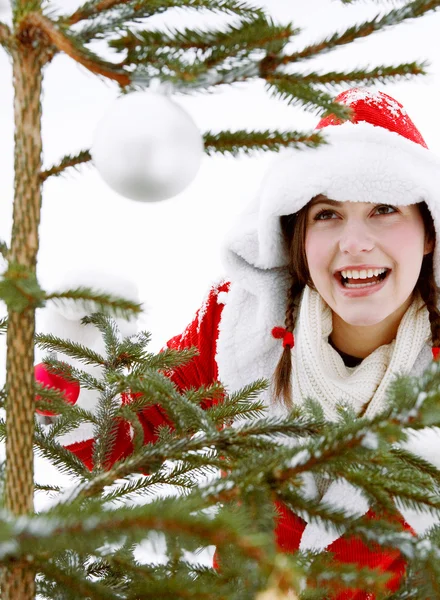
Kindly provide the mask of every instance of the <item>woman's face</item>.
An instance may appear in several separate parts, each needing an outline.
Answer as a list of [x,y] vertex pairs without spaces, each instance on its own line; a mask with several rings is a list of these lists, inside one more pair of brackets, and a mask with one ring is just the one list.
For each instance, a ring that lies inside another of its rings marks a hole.
[[[417,205],[396,206],[374,203],[350,202],[336,202],[321,196],[310,202],[307,218],[305,249],[311,278],[318,292],[333,311],[345,322],[354,326],[375,325],[395,314],[402,317],[411,301],[411,296],[419,276],[424,255],[432,251],[433,243],[426,242],[423,220]],[[390,270],[383,282],[377,285],[365,286],[361,279],[350,279],[351,285],[360,287],[347,287],[342,284],[340,270],[351,268],[359,271],[384,267]]]

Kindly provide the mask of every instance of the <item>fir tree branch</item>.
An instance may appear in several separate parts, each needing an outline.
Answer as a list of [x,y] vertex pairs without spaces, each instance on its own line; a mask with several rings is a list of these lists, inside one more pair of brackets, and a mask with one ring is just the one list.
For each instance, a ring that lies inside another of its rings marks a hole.
[[[124,51],[128,53],[122,64],[131,70],[135,67],[132,79],[133,85],[144,85],[156,76],[164,77],[164,73],[174,74],[170,79],[176,87],[204,87],[237,80],[244,80],[262,75],[259,61],[250,58],[245,65],[243,60],[256,50],[264,50],[268,53],[278,53],[287,41],[298,32],[289,24],[281,26],[274,25],[271,19],[257,14],[247,21],[220,31],[204,31],[194,30],[174,31],[171,35],[158,31],[140,31],[130,33],[119,39],[109,41],[109,45],[120,52]],[[185,50],[196,50],[198,54],[206,54],[195,61],[184,60]],[[242,64],[232,69],[235,60]],[[163,52],[163,47],[167,47],[167,53]],[[218,67],[224,63],[223,68]]]
[[389,451],[391,455],[395,456],[403,465],[417,468],[436,480],[440,485],[440,471],[432,463],[413,453],[399,446],[392,446]]
[[[3,272],[0,281],[0,297],[8,307],[9,313],[14,312],[21,312],[28,308],[40,308],[44,306],[44,290],[42,290],[36,277],[35,272],[19,263],[9,261],[6,271]],[[11,318],[11,313],[8,317]]]
[[133,369],[132,373],[141,375],[146,365],[148,368],[166,371],[171,371],[177,367],[179,367],[189,363],[194,358],[200,354],[196,346],[182,350],[178,350],[167,348],[155,355],[151,354],[144,357],[144,361],[130,356],[130,358],[136,365]]
[[298,148],[305,147],[311,147],[313,148],[325,143],[325,139],[320,132],[298,132],[296,131],[284,132],[276,130],[254,131],[239,130],[237,131],[222,131],[216,134],[209,131],[204,134],[204,147],[207,154],[211,156],[216,153],[224,155],[229,153],[233,156],[238,156],[240,153],[249,154],[254,151],[262,150],[278,152],[281,148],[288,147]]
[[[73,382],[78,382],[82,388],[94,391],[103,392],[107,386],[105,382],[96,378],[88,372],[78,368],[72,367],[69,363],[46,356],[42,362],[47,366],[47,370],[57,375],[61,375],[65,380]],[[65,348],[68,354],[71,352],[70,356],[78,360],[82,360],[84,363],[99,367],[106,366],[106,362],[98,363],[96,360],[100,355],[85,347],[85,353],[81,352],[82,347],[78,345],[75,347],[69,346],[69,342],[58,345],[58,351],[61,351],[61,348]],[[45,346],[47,350],[49,345]]]
[[74,14],[69,17],[63,19],[63,23],[70,26],[89,18],[94,17],[104,12],[112,9],[116,7],[128,7],[124,14],[124,20],[129,20],[147,17],[164,12],[170,8],[208,9],[214,12],[224,12],[241,16],[252,16],[256,14],[263,16],[265,11],[260,7],[254,7],[244,2],[233,0],[217,0],[214,7],[211,0],[103,0],[90,0],[81,7],[76,10]]
[[[44,410],[49,410],[56,415],[62,414],[63,415],[67,413],[72,422],[77,425],[81,422],[94,422],[94,417],[90,412],[78,407],[72,408],[61,391],[51,387],[47,387],[35,380],[35,389],[37,408]],[[73,429],[74,427],[69,428]]]
[[260,418],[267,408],[263,401],[260,401],[258,397],[260,393],[268,387],[268,383],[265,379],[255,381],[254,383],[246,386],[237,392],[227,397],[224,397],[221,402],[215,403],[206,409],[210,418],[218,425],[224,425],[232,421],[238,421],[242,419],[256,419]]
[[111,465],[110,459],[117,440],[118,435],[121,435],[119,429],[121,422],[115,417],[120,413],[119,404],[115,397],[114,389],[110,389],[102,394],[101,394],[96,412],[97,424],[94,430],[94,434],[95,442],[93,450],[93,466],[94,472],[98,472],[102,470],[107,470]]
[[[313,439],[293,449],[294,454],[289,456],[284,464],[278,459],[278,466],[274,469],[272,476],[276,482],[286,481],[297,476],[301,473],[314,470],[321,465],[328,471],[332,468],[332,459],[339,460],[343,454],[343,464],[348,465],[341,476],[346,477],[346,472],[351,460],[359,465],[361,458],[360,450],[364,453],[367,464],[371,461],[371,453],[362,444],[368,429],[372,430],[384,419],[384,415],[378,415],[369,421],[359,417],[357,422],[351,423],[346,426],[339,425],[331,431],[326,431],[325,439]],[[352,457],[350,451],[354,451]]]
[[64,170],[70,167],[76,168],[79,165],[83,163],[90,162],[92,158],[89,150],[82,151],[75,156],[68,155],[62,158],[59,164],[53,166],[47,170],[40,173],[40,181],[43,183],[47,179],[52,176],[57,176],[61,174]]
[[336,33],[320,42],[308,46],[301,51],[279,57],[274,57],[273,62],[276,66],[288,64],[294,62],[298,62],[305,59],[314,58],[318,55],[331,51],[339,46],[352,43],[354,40],[366,37],[376,32],[395,25],[407,19],[416,18],[420,17],[430,11],[435,10],[440,7],[440,0],[415,0],[402,7],[391,10],[382,17],[377,16],[373,19],[362,24],[352,26],[341,33]]
[[[178,577],[170,579],[163,567],[149,564],[137,564],[130,555],[128,558],[117,552],[105,556],[91,565],[87,571],[89,576],[101,576],[108,575],[113,572],[129,575],[133,579],[144,583],[138,593],[142,595],[142,600],[175,600],[179,598],[189,600],[188,594],[195,600],[214,600],[213,593],[206,588],[206,577],[202,578],[201,575],[212,577],[213,571],[205,566],[199,567],[197,565],[181,562],[191,578],[191,589],[189,593],[187,583]],[[223,594],[219,596],[216,593],[215,597],[219,600],[227,600],[229,594]],[[214,575],[216,579],[214,583],[218,591],[218,578]],[[165,590],[163,583],[164,578],[167,582]],[[129,599],[134,600],[134,596]]]
[[268,77],[266,81],[281,87],[285,81],[289,85],[330,85],[334,86],[342,83],[347,84],[374,84],[378,82],[385,83],[389,83],[402,78],[408,78],[412,76],[422,75],[426,75],[425,67],[427,67],[428,63],[417,63],[413,62],[390,67],[384,66],[377,66],[370,70],[366,69],[358,69],[347,73],[341,72],[335,72],[299,74],[273,75]]
[[[111,469],[95,474],[93,478],[74,488],[65,498],[65,502],[95,497],[107,486],[111,485],[117,480],[136,472],[155,471],[167,461],[177,460],[190,463],[198,451],[204,451],[208,448],[217,450],[224,455],[232,448],[237,450],[239,454],[248,446],[250,438],[256,444],[259,437],[269,436],[292,435],[301,437],[314,434],[317,430],[317,423],[304,417],[290,421],[283,419],[268,419],[244,425],[239,428],[226,428],[220,431],[214,430],[207,434],[202,432],[198,435],[191,438],[185,437],[181,438],[173,437],[165,443],[143,446],[140,451],[113,465]],[[279,468],[279,475],[278,480],[282,476]],[[294,474],[300,473],[299,468]],[[225,468],[227,463],[223,461]]]
[[64,404],[66,409],[66,406],[69,410],[60,411],[60,413],[51,425],[50,429],[45,434],[44,439],[57,442],[57,438],[58,438],[74,430],[82,423],[96,423],[96,419],[94,415],[88,411],[85,410],[76,405],[72,406]]
[[141,423],[139,419],[135,413],[131,411],[129,407],[124,405],[120,408],[119,412],[122,417],[126,421],[130,424],[133,431],[132,441],[134,452],[139,451],[142,447],[144,443],[144,431]]
[[80,570],[73,571],[71,568],[68,572],[66,569],[58,568],[54,561],[50,561],[41,556],[39,561],[37,556],[35,562],[39,572],[40,572],[47,578],[57,583],[61,592],[66,589],[70,592],[77,595],[78,598],[91,598],[99,600],[121,600],[121,595],[116,591],[112,591],[108,586],[104,585],[97,581],[93,582],[88,578],[83,576]]
[[[140,477],[136,479],[127,481],[125,480],[122,484],[111,487],[102,497],[103,502],[116,501],[124,501],[142,493],[152,495],[157,493],[157,487],[166,485],[175,486],[187,490],[193,488],[197,483],[186,476],[188,473],[196,475],[198,473],[202,474],[200,470],[188,466],[187,468],[179,468],[174,472],[169,473],[162,471],[155,473],[151,476]],[[207,468],[203,474],[206,475]]]
[[36,482],[35,485],[35,489],[36,491],[40,491],[48,493],[53,493],[57,494],[62,492],[62,488],[59,486],[50,485],[44,484],[40,484]]
[[410,599],[415,600],[420,597],[423,598],[433,598],[440,597],[440,570],[439,566],[438,555],[440,544],[440,529],[437,527],[432,529],[421,539],[416,543],[415,552],[416,557],[415,564],[409,566],[407,577],[405,579],[404,586],[400,588],[398,592],[390,597],[390,600]]
[[[69,363],[54,358],[50,355],[43,358],[42,362],[45,366],[48,372],[60,376],[68,382],[76,382],[80,383],[82,388],[98,391],[105,391],[106,384],[89,373],[74,367]],[[59,345],[58,349],[63,348],[70,350],[72,356],[89,364],[100,367],[105,366],[105,361],[97,363],[97,359],[100,355],[85,347],[85,353],[80,352],[82,347],[77,344],[72,346],[69,341]],[[55,394],[61,391],[48,387],[44,387],[38,382],[37,384],[38,388],[37,392],[49,400],[56,400]]]
[[58,292],[46,293],[44,297],[46,301],[53,301],[55,305],[59,304],[59,301],[68,300],[82,301],[79,304],[84,311],[93,312],[101,312],[105,314],[110,313],[115,316],[128,320],[142,313],[142,305],[126,299],[117,297],[107,293],[98,292],[90,288],[82,286],[74,289]]
[[21,27],[36,27],[46,34],[50,41],[59,51],[63,52],[80,64],[93,73],[115,81],[122,87],[129,85],[131,81],[130,74],[121,69],[120,65],[104,61],[98,56],[86,48],[74,37],[70,34],[60,31],[56,24],[39,12],[28,13],[21,23]]
[[0,253],[6,261],[8,259],[9,249],[5,241],[0,241]]
[[72,405],[68,403],[62,393],[57,389],[44,386],[38,382],[35,382],[35,387],[36,393],[40,398],[37,404],[38,408],[45,410],[49,410],[55,413],[56,417],[50,427],[44,435],[44,437],[50,440],[67,432],[76,429],[82,423],[90,423],[97,426],[97,421],[95,415],[91,412],[77,405]]
[[36,423],[34,442],[38,452],[44,457],[51,461],[52,464],[62,472],[70,476],[75,475],[81,478],[82,480],[90,478],[90,473],[82,461],[74,454],[52,439],[45,435],[41,428]]
[[16,526],[12,518],[8,518],[8,524],[11,529],[17,544],[13,549],[4,551],[0,558],[1,564],[7,562],[11,553],[16,558],[20,557],[31,549],[39,548],[33,554],[36,561],[42,558],[47,559],[47,552],[53,555],[66,547],[66,540],[71,544],[74,539],[80,539],[83,548],[96,548],[103,538],[108,541],[120,539],[121,534],[129,534],[132,538],[141,540],[145,537],[145,533],[152,530],[192,538],[196,537],[206,543],[224,546],[228,544],[234,545],[244,556],[259,563],[270,572],[274,567],[273,559],[262,545],[261,540],[255,540],[253,535],[242,534],[239,525],[242,521],[243,515],[238,515],[235,519],[232,512],[220,513],[214,518],[201,512],[205,505],[203,499],[193,496],[184,498],[162,498],[143,506],[123,507],[113,510],[104,509],[101,503],[84,507],[78,515],[78,507],[73,507],[66,513],[66,506],[58,506],[44,514],[27,517],[22,516]]
[[145,369],[141,376],[131,374],[125,375],[113,374],[112,380],[120,382],[120,386],[115,389],[118,394],[124,389],[129,389],[133,395],[140,392],[142,396],[136,401],[137,405],[132,404],[138,411],[140,406],[146,406],[154,404],[159,404],[166,414],[179,434],[190,431],[206,431],[212,432],[216,429],[214,424],[202,408],[193,404],[183,395],[179,394],[175,385],[167,376],[152,369]]
[[214,65],[208,66],[207,62],[202,60],[189,64],[175,57],[164,56],[161,61],[156,56],[156,60],[137,64],[132,77],[132,86],[127,87],[128,91],[145,88],[153,78],[160,77],[162,81],[171,83],[175,89],[188,93],[197,90],[205,91],[216,86],[248,81],[263,76],[261,72],[261,62],[246,56],[240,58],[240,60],[222,61],[221,65]]
[[192,50],[197,51],[198,55],[204,55],[199,64],[199,69],[207,70],[232,57],[248,55],[253,51],[265,49],[267,52],[281,49],[286,42],[293,36],[299,33],[299,29],[294,29],[291,24],[275,25],[271,18],[257,16],[250,20],[243,22],[238,25],[231,25],[220,30],[193,30],[188,28],[167,32],[152,30],[129,32],[124,36],[109,42],[110,47],[122,51],[128,51],[125,64],[148,62],[154,62],[158,52],[160,57],[164,56],[163,47],[167,47],[166,58],[172,53],[181,55],[183,51]]
[[[99,330],[102,335],[102,338],[104,342],[108,360],[112,363],[119,354],[119,342],[120,332],[115,320],[101,313],[96,313],[85,317],[81,321],[83,325],[92,324]],[[115,369],[117,365],[110,365]]]
[[313,89],[310,85],[304,84],[299,80],[292,80],[287,76],[283,76],[279,77],[276,75],[268,79],[268,87],[272,95],[295,106],[300,105],[311,112],[314,108],[315,113],[326,115],[333,114],[338,118],[342,120],[350,119],[351,109],[344,105],[334,102],[333,96],[320,90]]
[[0,22],[0,45],[4,47],[5,49],[9,50],[11,46],[12,38],[12,33],[8,25],[2,22]]
[[[100,366],[104,366],[107,364],[104,357],[90,349],[80,344],[64,340],[50,334],[35,334],[35,343],[43,350],[62,352],[74,358],[83,360],[85,364]],[[62,372],[66,378],[70,377],[69,372],[73,373],[73,368],[66,363],[52,359],[47,359],[47,366],[52,367],[53,373],[58,373]],[[72,379],[77,379],[72,374]]]

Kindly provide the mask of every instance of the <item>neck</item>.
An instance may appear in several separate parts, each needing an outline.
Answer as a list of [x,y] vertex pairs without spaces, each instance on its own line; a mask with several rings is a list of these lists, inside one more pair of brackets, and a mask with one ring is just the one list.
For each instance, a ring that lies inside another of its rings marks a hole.
[[354,357],[365,358],[380,346],[389,344],[395,339],[401,319],[411,304],[413,298],[412,294],[403,305],[388,317],[379,323],[373,325],[363,326],[358,326],[347,323],[337,314],[332,311],[333,321],[333,327],[330,338],[334,346],[342,352]]

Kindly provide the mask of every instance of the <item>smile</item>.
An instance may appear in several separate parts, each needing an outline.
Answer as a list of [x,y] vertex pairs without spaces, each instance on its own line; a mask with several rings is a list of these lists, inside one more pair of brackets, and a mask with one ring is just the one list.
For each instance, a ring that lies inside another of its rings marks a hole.
[[371,295],[381,290],[386,284],[392,271],[389,268],[386,272],[378,276],[375,281],[368,280],[364,283],[348,283],[346,279],[342,277],[342,273],[337,273],[335,277],[338,287],[345,297],[361,297]]

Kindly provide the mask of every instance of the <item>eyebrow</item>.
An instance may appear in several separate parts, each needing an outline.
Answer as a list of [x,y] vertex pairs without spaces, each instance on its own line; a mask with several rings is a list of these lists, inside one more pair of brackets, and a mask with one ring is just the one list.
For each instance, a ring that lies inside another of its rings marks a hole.
[[329,199],[315,199],[317,200],[313,200],[310,204],[310,207],[313,207],[320,204],[329,204],[333,206],[338,206],[344,203],[342,202]]

